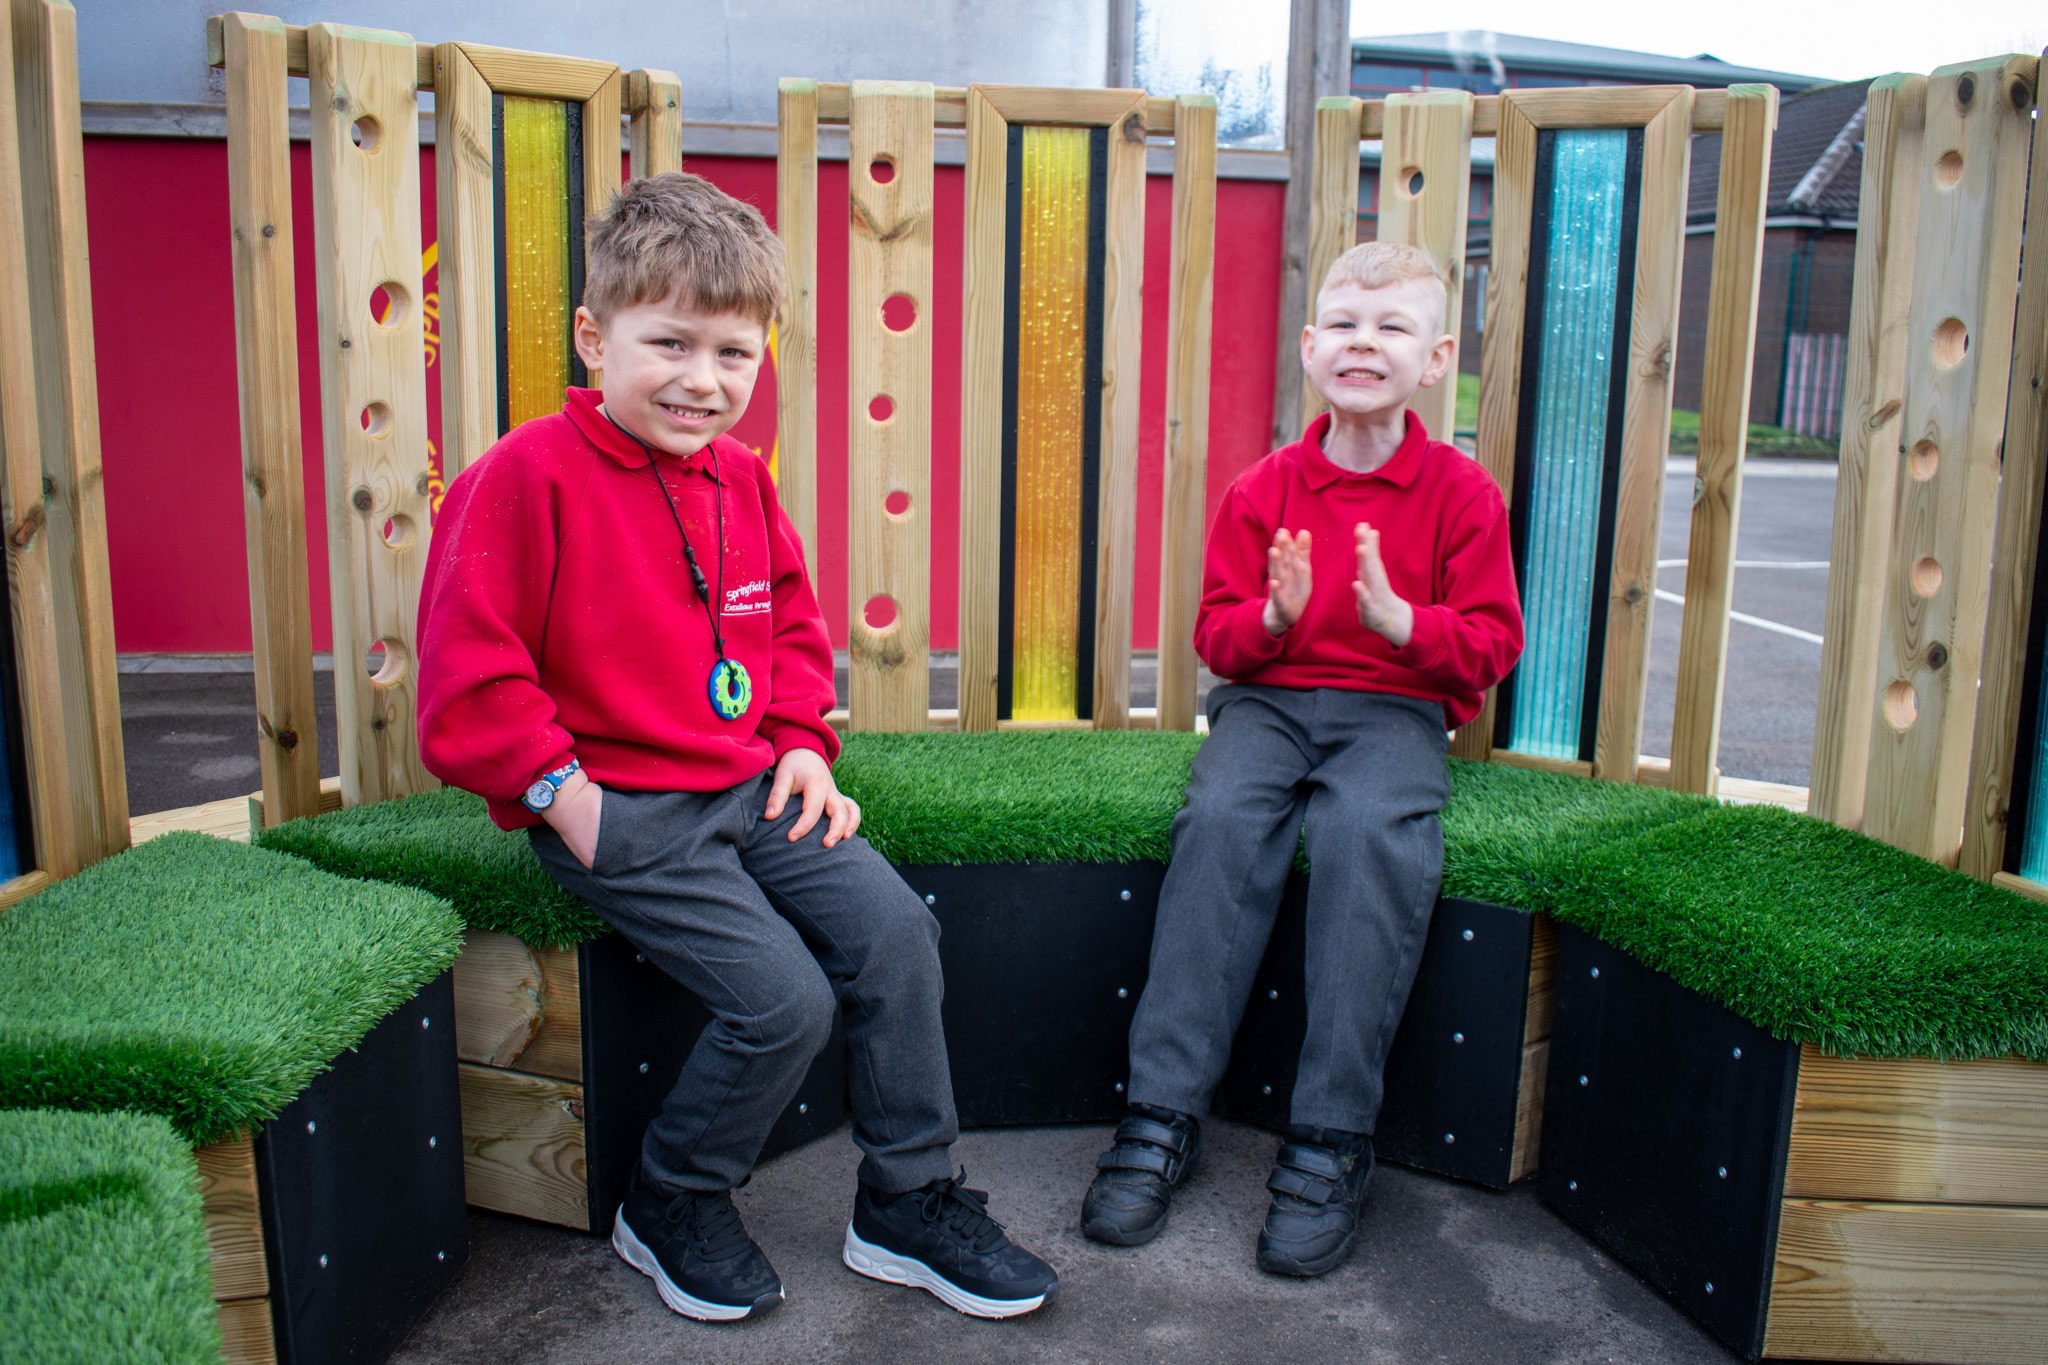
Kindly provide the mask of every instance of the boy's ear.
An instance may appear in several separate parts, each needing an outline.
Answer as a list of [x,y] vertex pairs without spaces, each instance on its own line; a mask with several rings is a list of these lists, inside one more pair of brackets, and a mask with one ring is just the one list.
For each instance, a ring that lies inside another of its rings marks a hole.
[[602,369],[604,364],[603,353],[604,329],[587,307],[579,306],[575,313],[572,328],[572,337],[575,350],[587,369],[594,372]]
[[1457,339],[1448,333],[1439,336],[1434,344],[1419,381],[1419,387],[1431,387],[1441,382],[1450,371],[1455,362],[1457,351]]
[[1312,323],[1304,326],[1302,331],[1300,347],[1302,363],[1305,373],[1309,365],[1312,355],[1315,329]]

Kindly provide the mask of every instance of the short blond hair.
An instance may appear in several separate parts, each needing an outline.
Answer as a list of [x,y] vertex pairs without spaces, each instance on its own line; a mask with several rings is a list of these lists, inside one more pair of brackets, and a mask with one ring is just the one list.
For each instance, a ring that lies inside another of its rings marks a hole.
[[583,305],[603,324],[622,308],[674,299],[707,313],[737,313],[770,325],[777,320],[787,277],[784,247],[756,208],[729,195],[701,177],[683,172],[667,172],[628,183],[587,226]]
[[1448,329],[1448,291],[1444,273],[1425,249],[1405,243],[1376,241],[1356,245],[1345,251],[1332,263],[1318,291],[1318,295],[1339,284],[1350,284],[1369,290],[1410,281],[1430,281],[1435,287],[1433,291],[1438,303],[1440,328]]

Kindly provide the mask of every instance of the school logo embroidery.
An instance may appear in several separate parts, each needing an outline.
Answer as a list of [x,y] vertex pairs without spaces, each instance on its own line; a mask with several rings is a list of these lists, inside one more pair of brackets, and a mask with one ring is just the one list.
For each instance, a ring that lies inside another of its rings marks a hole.
[[730,588],[726,591],[723,611],[727,616],[739,616],[769,612],[772,607],[769,581],[756,579]]

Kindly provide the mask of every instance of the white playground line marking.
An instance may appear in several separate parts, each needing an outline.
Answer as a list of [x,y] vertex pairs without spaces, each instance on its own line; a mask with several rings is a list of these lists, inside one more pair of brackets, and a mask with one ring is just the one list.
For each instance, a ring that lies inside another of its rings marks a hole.
[[[1748,614],[1732,610],[1728,613],[1730,620],[1818,645],[1823,644],[1823,637],[1817,634]],[[1683,607],[1684,597],[1660,588],[1655,591],[1655,599]]]

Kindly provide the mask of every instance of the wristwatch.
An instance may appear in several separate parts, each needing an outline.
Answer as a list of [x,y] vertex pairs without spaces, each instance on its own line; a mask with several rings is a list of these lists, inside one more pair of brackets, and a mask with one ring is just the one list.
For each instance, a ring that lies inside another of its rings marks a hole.
[[569,776],[579,770],[580,762],[573,757],[566,765],[544,774],[528,787],[522,798],[523,805],[536,813],[543,812],[553,804],[558,789],[565,783]]

